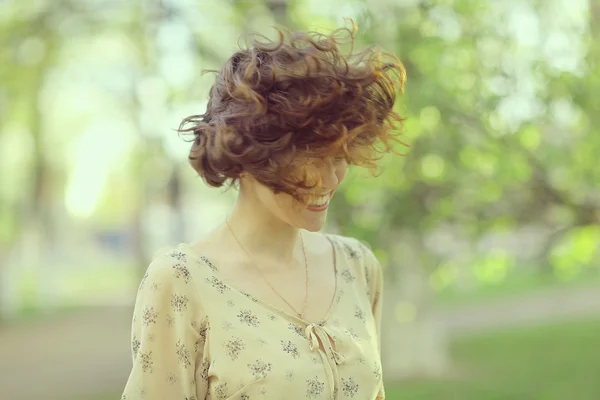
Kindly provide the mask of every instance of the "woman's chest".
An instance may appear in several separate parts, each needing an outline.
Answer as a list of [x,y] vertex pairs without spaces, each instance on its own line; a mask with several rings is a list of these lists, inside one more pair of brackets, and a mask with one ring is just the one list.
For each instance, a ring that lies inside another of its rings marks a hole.
[[[324,274],[309,276],[308,283],[303,277],[275,279],[266,280],[260,277],[253,277],[241,275],[237,278],[228,278],[228,283],[238,289],[237,291],[256,301],[262,305],[273,308],[275,313],[280,311],[297,317],[301,315],[301,319],[312,322],[322,321],[326,318],[334,303],[336,296],[336,279],[332,272],[331,276]],[[236,300],[228,299],[228,304],[233,307]]]
[[281,393],[302,393],[298,398],[321,399],[330,398],[334,391],[345,390],[348,394],[357,393],[371,395],[380,378],[380,365],[373,321],[366,312],[360,313],[356,302],[337,303],[330,320],[325,325],[308,324],[264,307],[250,296],[233,292],[223,298],[224,303],[219,306],[216,301],[211,302],[214,307],[207,307],[208,329],[206,333],[205,354],[209,355],[210,362],[209,377],[210,386],[216,397],[225,399],[244,398],[252,394],[274,398]]
[[[234,292],[245,294],[263,304],[294,316],[302,315],[302,319],[306,321],[320,321],[325,319],[335,298],[339,278],[333,264],[322,263],[319,268],[312,266],[271,273],[261,273],[242,263],[226,262],[221,262],[222,267],[209,279],[213,289],[227,288]],[[216,298],[224,294],[222,289],[214,293]]]

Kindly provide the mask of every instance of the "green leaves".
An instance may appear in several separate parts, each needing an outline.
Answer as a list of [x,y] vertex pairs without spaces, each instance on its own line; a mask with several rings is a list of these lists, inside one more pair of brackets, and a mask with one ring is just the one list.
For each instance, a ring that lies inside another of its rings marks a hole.
[[[369,16],[370,28],[365,37],[396,47],[388,48],[405,62],[408,75],[405,95],[399,102],[408,118],[404,123],[404,138],[412,147],[405,158],[386,157],[382,162],[382,175],[373,182],[366,177],[345,184],[344,190],[349,209],[343,215],[361,214],[364,202],[381,201],[384,227],[390,231],[409,231],[425,236],[448,224],[469,232],[468,239],[474,242],[499,230],[510,230],[528,224],[546,224],[551,227],[572,227],[572,232],[551,253],[556,272],[564,275],[576,265],[595,262],[592,242],[597,239],[598,224],[580,230],[581,221],[600,221],[600,215],[581,210],[599,209],[600,155],[600,115],[597,111],[600,72],[595,71],[600,63],[600,45],[581,28],[580,43],[589,43],[588,75],[571,69],[565,64],[563,72],[557,70],[560,66],[537,41],[521,39],[519,32],[504,23],[512,19],[510,7],[486,5],[479,1],[455,0],[434,3],[419,3],[419,7],[397,7],[399,17],[395,39],[384,36],[390,31],[382,29],[377,12]],[[513,254],[492,252],[484,255],[473,272],[479,279],[492,281],[512,272]],[[365,236],[385,236],[381,226],[374,226],[373,219],[359,218],[342,222]],[[540,29],[565,30],[546,15],[555,7],[542,2],[535,5]],[[445,33],[450,23],[457,23],[459,34],[452,36]],[[438,286],[450,279],[448,274],[438,277]]]
[[600,226],[596,225],[590,225],[571,230],[563,238],[551,251],[550,258],[553,268],[558,277],[567,280],[573,278],[582,272],[583,269],[591,267],[598,268],[598,261],[600,258]]

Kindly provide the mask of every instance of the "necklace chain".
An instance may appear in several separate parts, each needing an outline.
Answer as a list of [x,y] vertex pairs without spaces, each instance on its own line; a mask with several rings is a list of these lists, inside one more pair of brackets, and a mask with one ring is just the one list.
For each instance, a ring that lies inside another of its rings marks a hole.
[[306,277],[304,302],[302,310],[300,312],[281,295],[271,284],[256,265],[253,260],[249,253],[234,233],[227,219],[224,220],[229,230],[234,238],[238,244],[246,254],[253,266],[268,286],[272,289],[274,293],[284,301],[296,314],[298,318],[303,319],[304,314],[306,310],[307,305],[308,289],[308,266],[304,243],[302,234],[300,233],[301,244],[304,258],[305,266],[305,275]]

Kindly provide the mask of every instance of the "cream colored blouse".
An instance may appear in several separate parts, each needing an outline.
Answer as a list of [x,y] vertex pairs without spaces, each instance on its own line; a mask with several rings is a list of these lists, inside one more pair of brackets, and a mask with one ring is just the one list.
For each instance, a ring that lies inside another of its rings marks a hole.
[[371,251],[356,239],[337,235],[325,234],[334,244],[336,275],[336,295],[326,318],[318,323],[309,323],[260,300],[222,280],[217,266],[185,244],[154,258],[139,286],[132,324],[132,344],[133,366],[121,400],[175,400],[338,399],[379,400],[385,398],[380,359],[380,334],[381,300],[383,279],[380,265]]

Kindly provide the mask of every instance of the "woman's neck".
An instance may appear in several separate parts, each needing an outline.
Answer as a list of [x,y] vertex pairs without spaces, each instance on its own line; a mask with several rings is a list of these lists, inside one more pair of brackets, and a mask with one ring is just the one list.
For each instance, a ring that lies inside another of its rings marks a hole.
[[270,266],[274,266],[295,268],[300,261],[304,265],[303,255],[300,240],[300,229],[292,226],[279,218],[270,210],[265,209],[261,204],[257,204],[240,196],[236,202],[230,214],[227,218],[228,222],[219,228],[221,238],[226,243],[233,243],[234,248],[239,247],[238,240],[243,247],[240,251],[249,253],[250,257],[256,262],[260,261],[262,267],[271,270]]

